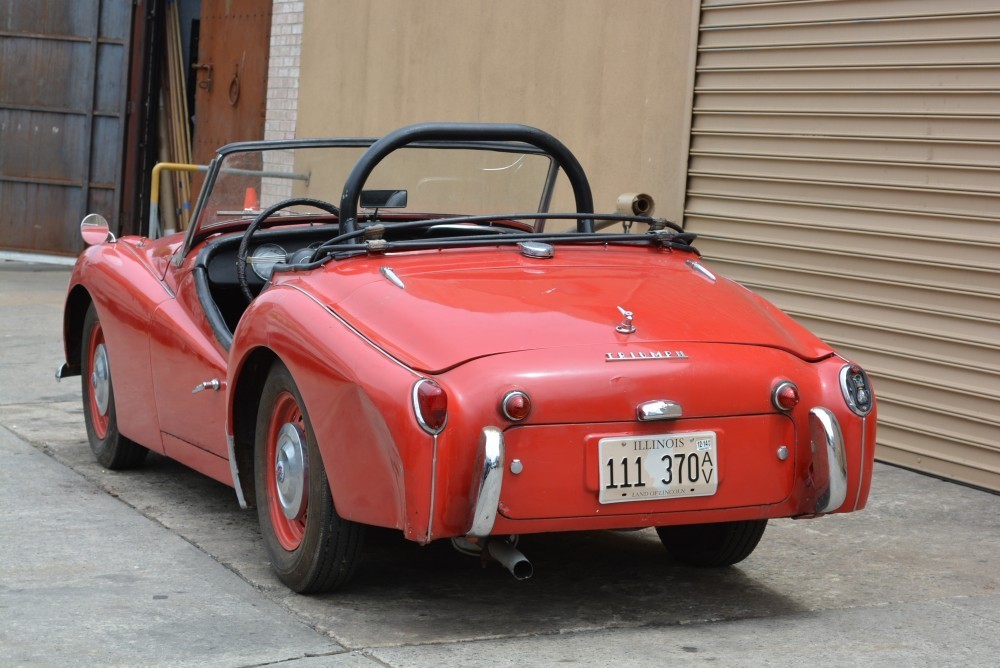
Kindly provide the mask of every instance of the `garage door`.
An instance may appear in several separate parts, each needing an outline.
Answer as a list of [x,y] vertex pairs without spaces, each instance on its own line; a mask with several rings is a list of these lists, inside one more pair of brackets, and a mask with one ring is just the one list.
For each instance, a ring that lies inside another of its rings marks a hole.
[[79,221],[89,212],[102,213],[118,230],[119,195],[132,3],[119,0],[0,0],[0,248],[75,254],[83,247],[78,232]]
[[995,0],[867,0],[754,2],[705,0],[702,7],[685,225],[702,237],[698,245],[715,267],[767,296],[842,352],[870,369],[880,400],[878,458],[995,490],[1000,488],[1000,9]]

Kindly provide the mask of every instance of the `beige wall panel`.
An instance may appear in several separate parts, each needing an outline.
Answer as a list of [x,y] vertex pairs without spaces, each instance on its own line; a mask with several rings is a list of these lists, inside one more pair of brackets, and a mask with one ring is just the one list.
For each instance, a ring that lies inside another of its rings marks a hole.
[[[756,249],[746,249],[741,256],[721,256],[726,249],[717,247],[706,235],[699,239],[698,247],[705,254],[707,266],[728,276],[738,277],[741,283],[756,290],[795,290],[815,297],[820,308],[826,308],[825,301],[830,298],[846,297],[859,302],[888,305],[897,304],[911,310],[926,310],[941,314],[952,320],[953,326],[964,327],[969,320],[982,321],[995,338],[1000,301],[995,294],[976,294],[926,283],[908,277],[903,280],[894,280],[872,275],[869,271],[854,275],[845,272],[831,274],[827,266],[809,264],[807,256],[799,263],[772,263],[755,254]],[[689,219],[690,229],[704,228],[709,224]],[[783,304],[783,299],[775,299],[776,304]]]
[[[882,66],[967,65],[992,61],[1000,42],[996,39],[965,39],[936,44],[934,49],[928,49],[926,44],[912,42],[868,44],[862,50],[851,44],[820,46],[759,46],[754,48],[753,64],[755,68],[770,67],[787,67],[793,58],[796,67],[836,67],[869,66],[875,58]],[[745,68],[747,64],[746,53],[742,50],[703,48],[699,59],[700,67],[708,71],[727,68]]]
[[[720,195],[694,195],[687,201],[690,211],[711,211],[711,218],[722,226],[732,220],[754,222],[767,221],[774,224],[823,229],[832,228],[853,234],[885,234],[908,240],[919,238],[937,241],[941,252],[950,258],[956,252],[964,253],[964,249],[970,246],[974,249],[982,247],[991,253],[1000,242],[1000,228],[993,217],[950,216],[937,212],[868,208],[852,205],[836,206],[830,202],[816,203],[767,199],[733,198]],[[942,237],[941,231],[946,227],[949,232]],[[698,214],[704,218],[708,214]],[[962,250],[954,251],[956,246]]]
[[926,91],[917,92],[865,91],[865,86],[861,83],[858,87],[805,91],[777,91],[762,95],[755,91],[729,91],[713,92],[709,99],[700,94],[708,93],[707,89],[696,87],[695,106],[696,110],[741,112],[750,107],[756,111],[789,112],[828,112],[855,113],[859,111],[888,115],[925,114],[957,114],[990,116],[1000,109],[1000,92],[995,88],[988,91],[950,91],[937,95],[931,95]]
[[752,68],[705,70],[698,82],[701,88],[761,91],[794,89],[800,91],[818,88],[817,74],[822,74],[822,88],[859,89],[876,90],[880,92],[917,89],[938,92],[949,90],[992,89],[1000,76],[1000,69],[996,66],[975,66],[967,64],[943,66],[938,64],[925,66],[864,67],[863,82],[859,81],[858,67],[800,67],[781,69]]
[[696,5],[686,0],[633,0],[611,3],[600,0],[517,1],[500,3],[451,0],[374,2],[306,0],[297,136],[377,136],[405,124],[427,121],[516,122],[531,124],[553,133],[573,150],[591,178],[597,211],[612,211],[615,197],[623,191],[646,191],[657,199],[657,213],[680,221],[683,207]]
[[[898,109],[890,114],[881,115],[863,112],[832,114],[824,111],[814,112],[768,112],[757,110],[745,110],[715,112],[701,108],[696,119],[697,124],[692,133],[694,137],[710,132],[734,134],[752,133],[791,134],[836,137],[854,137],[883,138],[887,140],[919,138],[996,142],[997,122],[995,117],[988,114],[978,116],[971,115],[910,113],[908,109]],[[1000,40],[996,50],[1000,53]]]
[[759,243],[777,244],[796,243],[812,247],[838,247],[843,250],[873,258],[891,258],[905,256],[908,260],[930,264],[950,263],[976,267],[984,270],[997,269],[996,247],[990,244],[968,243],[951,239],[940,239],[936,236],[929,237],[895,232],[881,233],[868,230],[853,229],[847,239],[843,228],[821,226],[812,221],[808,224],[741,218],[731,219],[714,217],[711,235],[729,239],[745,239]]
[[888,140],[876,137],[831,137],[772,135],[765,136],[701,133],[692,137],[691,152],[697,155],[736,155],[799,158],[907,163],[923,166],[929,163],[950,167],[973,166],[982,167],[996,172],[995,144],[987,141],[980,142],[916,139],[904,139]]
[[880,398],[878,458],[1000,490],[1000,6],[993,0],[768,1],[704,0],[695,89],[686,227],[698,233],[707,264],[768,297],[840,351],[868,367]]
[[821,247],[805,242],[786,242],[779,245],[749,237],[720,237],[705,232],[698,246],[704,253],[723,256],[749,254],[756,260],[776,266],[806,266],[835,275],[844,272],[874,280],[901,283],[912,283],[919,281],[918,285],[933,285],[954,291],[980,297],[985,303],[995,304],[1000,275],[998,268],[979,268],[957,271],[955,266],[873,254],[837,247]]
[[905,21],[901,20],[825,22],[819,21],[807,24],[742,25],[723,29],[710,29],[703,31],[701,45],[706,48],[726,46],[748,47],[781,45],[788,46],[826,44],[862,44],[938,40],[947,35],[948,40],[983,39],[995,36],[1000,32],[1000,13],[939,18],[921,18]]
[[689,173],[689,189],[695,194],[724,192],[728,195],[754,198],[766,193],[769,198],[791,201],[802,201],[837,205],[897,209],[909,208],[958,216],[967,215],[988,217],[992,213],[1000,212],[1000,196],[992,193],[968,193],[958,190],[936,189],[907,186],[894,186],[870,183],[839,184],[817,179],[810,179],[806,170],[800,172],[800,178],[773,178],[744,176],[732,172],[712,174],[691,169]]
[[796,158],[737,155],[695,155],[691,158],[691,171],[702,173],[720,173],[753,175],[759,178],[778,178],[785,179],[800,178],[804,162],[809,164],[809,179],[845,185],[879,183],[886,187],[923,188],[946,191],[968,191],[1000,196],[1000,167],[966,167],[936,164],[937,169],[927,170],[928,165],[824,158]]
[[796,16],[803,22],[851,21],[908,17],[933,17],[945,14],[990,14],[998,12],[996,0],[965,0],[954,5],[939,0],[841,0],[834,2],[817,2],[813,0],[778,0],[769,2],[758,0],[704,0],[702,25],[707,28],[737,25],[748,23],[779,23],[788,21],[790,12],[803,9],[807,10]]

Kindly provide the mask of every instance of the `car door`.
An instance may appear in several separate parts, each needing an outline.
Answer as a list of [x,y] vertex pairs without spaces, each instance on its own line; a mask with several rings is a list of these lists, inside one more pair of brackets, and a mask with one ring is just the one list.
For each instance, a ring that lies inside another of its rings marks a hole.
[[150,326],[150,357],[161,431],[166,454],[220,479],[228,475],[228,447],[225,428],[226,414],[226,396],[225,387],[227,352],[212,334],[198,301],[188,260],[180,267],[170,267],[167,272],[176,272],[167,280],[176,286],[176,298],[164,302],[155,310]]

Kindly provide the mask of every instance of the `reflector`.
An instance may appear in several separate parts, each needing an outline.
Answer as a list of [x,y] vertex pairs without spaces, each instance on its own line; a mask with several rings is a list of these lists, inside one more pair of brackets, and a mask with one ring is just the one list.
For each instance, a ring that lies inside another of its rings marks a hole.
[[520,421],[527,417],[531,409],[531,403],[529,398],[523,391],[515,390],[507,393],[503,398],[501,404],[501,409],[504,416],[513,421]]

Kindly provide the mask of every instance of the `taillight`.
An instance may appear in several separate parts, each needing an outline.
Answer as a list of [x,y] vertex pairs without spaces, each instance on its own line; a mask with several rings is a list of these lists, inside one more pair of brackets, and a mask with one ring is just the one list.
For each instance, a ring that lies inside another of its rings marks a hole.
[[519,390],[513,390],[506,393],[501,401],[501,411],[506,418],[512,421],[520,421],[527,417],[531,409],[531,404],[530,399],[527,394]]
[[851,364],[842,368],[840,374],[840,384],[846,402],[853,412],[861,416],[867,416],[874,406],[874,398],[870,382],[867,375],[861,367],[855,364]]
[[786,380],[778,383],[775,387],[772,393],[772,402],[777,409],[784,411],[790,411],[800,402],[800,395],[798,390],[794,383]]
[[416,418],[421,427],[428,433],[434,435],[439,434],[443,429],[447,420],[447,396],[444,390],[433,380],[424,378],[416,382],[412,391],[412,403]]

